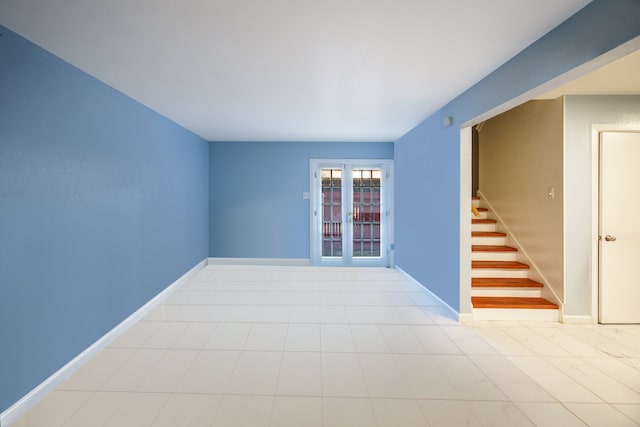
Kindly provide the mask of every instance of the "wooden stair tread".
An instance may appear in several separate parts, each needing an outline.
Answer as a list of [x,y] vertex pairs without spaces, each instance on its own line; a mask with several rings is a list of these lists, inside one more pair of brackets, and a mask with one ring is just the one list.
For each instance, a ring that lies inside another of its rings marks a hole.
[[501,232],[490,232],[472,231],[472,237],[506,237],[506,234]]
[[529,265],[515,261],[472,261],[472,268],[481,269],[517,269],[515,270],[529,269]]
[[476,288],[488,288],[492,287],[507,288],[541,288],[545,286],[541,283],[537,282],[527,278],[472,278],[471,285]]
[[496,220],[492,219],[472,219],[472,224],[496,224],[497,222]]
[[515,248],[507,246],[493,245],[472,245],[472,252],[515,252],[518,250]]
[[472,200],[480,200],[480,197],[476,196],[472,196]]
[[506,309],[510,308],[521,309],[558,309],[559,306],[545,299],[541,298],[513,297],[472,297],[472,304],[474,308],[491,308]]

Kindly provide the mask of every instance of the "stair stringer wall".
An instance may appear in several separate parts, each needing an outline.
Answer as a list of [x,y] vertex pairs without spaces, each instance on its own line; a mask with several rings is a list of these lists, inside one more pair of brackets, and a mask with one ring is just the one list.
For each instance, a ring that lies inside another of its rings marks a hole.
[[506,234],[506,244],[517,249],[516,256],[516,261],[529,265],[528,278],[543,284],[544,286],[541,291],[541,297],[559,305],[561,314],[562,312],[563,302],[553,288],[549,281],[541,271],[540,269],[529,255],[524,247],[520,243],[516,237],[502,219],[481,191],[478,191],[481,206],[488,209],[488,217],[497,220],[496,230]]

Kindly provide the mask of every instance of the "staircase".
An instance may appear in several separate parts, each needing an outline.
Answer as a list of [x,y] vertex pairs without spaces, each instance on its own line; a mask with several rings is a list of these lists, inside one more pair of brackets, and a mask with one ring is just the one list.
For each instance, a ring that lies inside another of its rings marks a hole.
[[480,207],[480,198],[474,197],[472,201],[479,211],[479,216],[472,216],[472,284],[471,297],[473,309],[473,316],[475,320],[520,320],[543,321],[559,321],[558,305],[542,298],[543,284],[529,279],[529,265],[516,261],[517,249],[506,245],[506,234],[497,231],[497,224],[496,220],[488,218],[488,209]]

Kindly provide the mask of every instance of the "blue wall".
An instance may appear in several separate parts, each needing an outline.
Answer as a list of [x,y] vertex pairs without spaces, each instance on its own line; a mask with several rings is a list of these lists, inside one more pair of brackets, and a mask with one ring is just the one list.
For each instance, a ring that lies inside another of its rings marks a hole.
[[[396,224],[395,228],[396,264],[410,274],[455,309],[459,310],[460,297],[459,270],[459,246],[460,208],[459,203],[460,181],[459,125],[503,104],[548,81],[587,62],[640,35],[640,0],[595,0],[579,12],[432,115],[395,143],[395,202]],[[442,125],[446,116],[454,118],[454,126],[446,127]]]
[[287,258],[310,258],[310,239],[309,200],[304,200],[302,194],[309,191],[309,160],[313,158],[352,158],[393,159],[393,144],[377,142],[369,143],[267,142],[251,142],[239,143],[213,142],[210,149],[210,218],[209,233],[210,238],[209,255],[214,257]]
[[7,408],[176,279],[207,256],[208,198],[208,143],[0,26],[0,227],[0,412]]

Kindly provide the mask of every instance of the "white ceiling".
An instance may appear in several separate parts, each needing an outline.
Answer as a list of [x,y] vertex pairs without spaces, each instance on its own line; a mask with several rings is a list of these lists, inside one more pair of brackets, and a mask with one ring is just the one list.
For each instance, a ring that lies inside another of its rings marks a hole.
[[152,109],[209,140],[316,141],[393,141],[587,4],[589,0],[172,0],[0,0],[0,23]]

